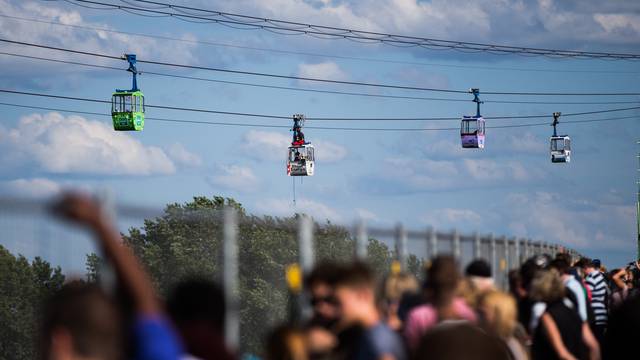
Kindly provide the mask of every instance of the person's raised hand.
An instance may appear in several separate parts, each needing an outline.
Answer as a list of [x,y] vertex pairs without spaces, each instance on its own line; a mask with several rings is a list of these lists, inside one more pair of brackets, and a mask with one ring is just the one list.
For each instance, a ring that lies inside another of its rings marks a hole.
[[94,227],[100,225],[104,218],[100,204],[93,198],[86,194],[70,192],[71,193],[64,193],[60,200],[55,203],[52,207],[53,214],[79,224]]

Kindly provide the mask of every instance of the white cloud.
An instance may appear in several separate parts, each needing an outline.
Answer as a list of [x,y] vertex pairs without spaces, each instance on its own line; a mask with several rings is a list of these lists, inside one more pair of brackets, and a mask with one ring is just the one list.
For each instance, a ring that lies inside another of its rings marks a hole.
[[[171,42],[169,47],[165,42],[155,39],[99,30],[90,30],[37,22],[29,22],[6,18],[0,18],[0,32],[7,38],[15,40],[62,47],[68,47],[92,53],[104,53],[118,56],[125,52],[137,54],[141,58],[151,58],[188,63],[198,62],[194,52],[197,44],[186,42]],[[77,26],[82,26],[114,30],[110,25],[85,20],[79,9],[71,7],[63,8],[57,3],[37,1],[16,1],[0,0],[0,7],[4,14],[17,17],[31,18]],[[25,77],[32,82],[38,82],[41,86],[47,83],[43,79],[55,76],[62,78],[66,81],[88,71],[94,72],[103,70],[79,66],[71,66],[39,61],[29,61],[29,66],[25,66],[25,59],[3,56],[0,59],[0,65],[5,69],[3,77],[8,78],[12,76],[16,78]],[[48,50],[5,44],[4,51],[64,60],[78,60],[71,54],[56,52],[54,55]],[[98,64],[107,64],[110,60],[92,57],[91,62]],[[171,34],[172,36],[189,40],[196,40],[192,35]],[[130,83],[130,76],[122,72],[123,87]],[[121,67],[126,70],[127,65],[123,60]]]
[[[434,0],[430,1],[410,0],[360,0],[329,1],[279,0],[208,1],[201,0],[202,7],[220,9],[266,17],[296,21],[304,18],[309,23],[388,33],[454,40],[480,41],[511,45],[521,44],[538,47],[600,50],[613,48],[617,44],[624,45],[623,49],[638,49],[639,20],[637,15],[640,8],[640,3],[632,1],[604,2],[600,0],[562,1],[545,0],[541,1],[505,0]],[[326,41],[323,45],[330,49],[340,45],[344,49],[351,47],[350,42]],[[470,57],[466,54],[449,53],[454,56]],[[300,45],[306,44],[294,38]]]
[[[291,136],[281,132],[250,130],[244,134],[242,142],[242,149],[244,154],[255,159],[259,160],[280,161],[284,162],[286,160],[287,150],[291,143]],[[343,160],[348,154],[348,150],[343,146],[329,141],[312,139],[308,136],[304,136],[314,145],[316,161],[320,162],[329,163],[337,162]]]
[[340,68],[339,65],[334,62],[330,61],[326,61],[321,63],[309,64],[304,63],[298,65],[298,69],[297,76],[301,77],[310,78],[316,78],[336,80],[343,81],[348,79],[347,73]]
[[640,36],[640,15],[632,14],[594,14],[593,18],[599,25],[603,27],[606,32],[615,35]]
[[355,210],[357,215],[359,219],[366,221],[378,221],[379,219],[378,215],[375,213],[369,210],[361,208],[356,208]]
[[44,178],[40,178],[24,179],[23,178],[2,182],[0,182],[0,192],[12,195],[13,196],[42,198],[43,197],[49,197],[58,194],[61,190],[61,186],[57,183],[51,180]]
[[428,225],[438,228],[449,227],[460,228],[475,227],[479,225],[483,218],[479,213],[469,209],[446,208],[442,209],[437,209],[428,211],[421,216],[421,220]]
[[174,164],[161,148],[153,146],[145,146],[131,135],[114,131],[111,126],[99,121],[89,120],[79,116],[64,116],[58,113],[52,112],[45,114],[32,114],[21,118],[16,128],[5,130],[0,129],[0,163],[7,168],[31,166],[36,168],[36,172],[120,175],[145,175],[174,173],[176,169]]
[[260,183],[259,179],[254,173],[251,168],[237,165],[219,165],[216,170],[215,174],[208,178],[209,181],[213,186],[243,192],[251,192],[256,190]]
[[256,205],[256,211],[271,215],[280,216],[292,216],[297,213],[303,213],[311,216],[317,221],[321,222],[325,220],[330,220],[338,223],[342,218],[337,210],[325,204],[315,201],[307,199],[298,199],[294,207],[292,199],[277,199],[273,198],[259,201]]
[[634,237],[635,209],[633,205],[618,205],[602,204],[598,202],[573,200],[565,195],[545,192],[517,193],[509,195],[505,205],[501,211],[503,221],[508,223],[515,236],[538,238],[550,242],[556,242],[573,246],[596,248],[608,248],[612,249],[628,247],[628,241]]
[[176,163],[189,167],[197,167],[202,165],[202,160],[200,156],[187,150],[181,143],[175,143],[167,148],[167,153],[170,158]]
[[[438,160],[394,157],[385,159],[381,162],[381,169],[374,174],[360,180],[365,191],[398,192],[413,192],[447,190],[478,188],[483,187],[493,187],[501,185],[525,184],[531,181],[543,179],[544,172],[533,166],[525,167],[521,162],[513,160],[476,159]],[[380,183],[384,184],[385,188],[376,188]]]

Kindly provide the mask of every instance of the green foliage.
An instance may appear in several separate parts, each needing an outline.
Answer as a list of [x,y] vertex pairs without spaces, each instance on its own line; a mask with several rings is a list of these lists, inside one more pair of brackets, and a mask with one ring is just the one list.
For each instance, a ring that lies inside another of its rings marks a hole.
[[5,248],[0,245],[0,359],[33,359],[37,357],[36,349],[37,329],[42,302],[54,292],[61,288],[65,278],[61,271],[60,267],[52,268],[49,263],[37,256],[31,263],[23,256],[14,256]]
[[[239,203],[230,198],[216,197],[212,199],[196,196],[193,201],[185,204],[172,204],[166,207],[164,214],[160,217],[146,220],[142,229],[132,228],[123,238],[145,265],[160,293],[165,295],[175,283],[187,277],[196,275],[215,280],[220,280],[222,268],[222,209],[226,206],[234,207],[239,213],[239,253],[241,344],[242,350],[259,353],[267,330],[279,322],[286,320],[287,302],[288,297],[284,276],[286,266],[298,261],[297,226],[297,216],[282,218],[266,216],[262,217],[248,215]],[[317,259],[329,259],[340,261],[352,259],[354,251],[354,242],[346,228],[329,223],[317,224],[314,238]],[[388,271],[393,255],[384,243],[371,239],[369,245],[369,262],[382,273]],[[89,269],[97,269],[94,265],[87,264]]]

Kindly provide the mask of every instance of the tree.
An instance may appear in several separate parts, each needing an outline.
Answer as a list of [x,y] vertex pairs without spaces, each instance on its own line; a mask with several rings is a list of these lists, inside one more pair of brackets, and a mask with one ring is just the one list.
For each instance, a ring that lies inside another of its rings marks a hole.
[[[247,214],[241,205],[233,199],[220,197],[195,197],[192,202],[184,204],[171,204],[166,207],[163,215],[155,219],[146,219],[142,228],[131,228],[124,237],[125,244],[129,245],[147,268],[160,294],[165,295],[175,283],[187,277],[196,275],[211,279],[220,279],[222,268],[222,210],[226,205],[235,208],[239,215],[239,257],[241,337],[241,350],[256,353],[260,351],[267,330],[279,322],[286,320],[287,292],[284,276],[286,266],[298,261],[297,216],[281,218],[268,216],[260,217]],[[346,228],[327,222],[323,225],[315,224],[315,247],[317,259],[329,259],[340,261],[352,259],[354,251],[354,241]],[[392,254],[384,243],[371,239],[369,246],[369,260],[374,268],[385,273],[389,268]],[[95,274],[97,259],[89,257],[88,270]]]
[[33,359],[37,357],[37,342],[38,332],[37,325],[40,321],[41,305],[52,294],[61,288],[65,278],[60,267],[52,268],[50,264],[37,256],[31,263],[23,256],[14,256],[7,249],[0,245],[0,325],[0,359]]

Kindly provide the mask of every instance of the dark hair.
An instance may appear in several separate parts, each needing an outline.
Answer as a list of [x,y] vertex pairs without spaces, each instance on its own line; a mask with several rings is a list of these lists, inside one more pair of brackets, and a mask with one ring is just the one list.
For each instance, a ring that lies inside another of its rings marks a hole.
[[583,268],[593,267],[593,264],[591,259],[584,257],[583,256],[576,264],[576,266],[585,269]]
[[224,293],[218,285],[211,281],[199,278],[193,278],[180,282],[171,292],[167,301],[167,309],[170,316],[177,325],[196,320],[207,322],[215,329],[222,332],[224,328],[225,308]]
[[531,283],[537,272],[545,269],[540,264],[537,257],[532,257],[527,260],[520,268],[520,275],[522,283],[523,288],[529,291]]
[[114,303],[97,285],[85,283],[81,281],[74,281],[65,285],[48,300],[44,307],[44,316],[42,324],[42,356],[44,360],[49,358],[51,336],[56,329],[64,329],[70,334],[75,352],[81,356],[102,359],[119,359],[123,357],[124,342],[122,316],[120,311]]
[[570,269],[570,265],[566,258],[560,257],[556,257],[556,259],[552,260],[549,266],[552,268],[556,269],[561,275],[568,274]]
[[436,307],[444,306],[453,296],[458,286],[461,277],[458,268],[456,260],[452,256],[444,255],[435,258],[432,262],[426,273],[425,289],[430,300]]
[[510,270],[508,274],[509,292],[513,294],[517,294],[517,289],[521,287],[523,287],[521,274],[520,274],[519,270],[513,269],[514,270]]
[[337,269],[339,275],[335,277],[331,283],[334,286],[343,286],[353,288],[361,288],[365,287],[370,288],[375,288],[375,277],[369,267],[363,263],[359,262],[356,262],[352,264],[342,266]]
[[310,288],[315,285],[323,283],[330,284],[335,283],[336,279],[340,274],[340,269],[339,265],[333,262],[328,261],[324,261],[315,266],[314,268],[305,279],[305,283],[304,284],[306,288]]
[[470,276],[475,276],[489,278],[493,275],[492,274],[491,267],[487,261],[483,259],[475,259],[466,267],[465,271],[465,275]]
[[470,359],[485,360],[498,360],[502,359],[506,360],[510,358],[509,353],[506,346],[502,345],[498,339],[489,335],[477,327],[469,324],[461,324],[444,327],[427,332],[422,338],[412,359],[418,360],[422,359],[445,360],[465,360]]

